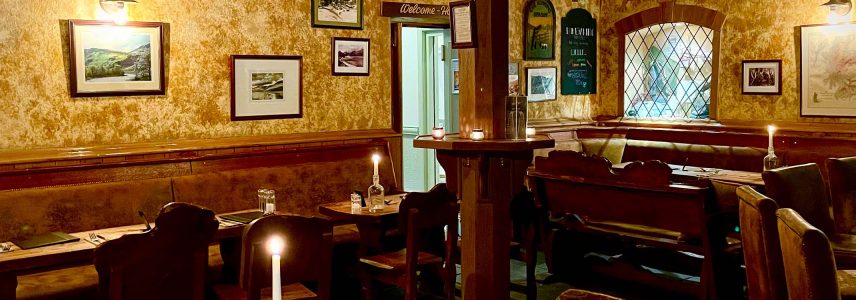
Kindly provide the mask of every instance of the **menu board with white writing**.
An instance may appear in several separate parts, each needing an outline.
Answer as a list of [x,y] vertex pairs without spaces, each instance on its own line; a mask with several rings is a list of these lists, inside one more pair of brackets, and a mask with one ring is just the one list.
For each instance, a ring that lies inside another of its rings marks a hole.
[[566,95],[578,95],[593,94],[597,92],[597,54],[596,23],[588,11],[579,8],[570,10],[562,19],[561,46],[561,94]]

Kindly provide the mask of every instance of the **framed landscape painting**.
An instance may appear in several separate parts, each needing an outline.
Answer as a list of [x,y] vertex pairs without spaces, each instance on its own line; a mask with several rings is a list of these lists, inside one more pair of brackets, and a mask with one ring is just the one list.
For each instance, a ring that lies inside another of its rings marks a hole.
[[164,76],[163,47],[163,23],[129,22],[123,25],[117,25],[109,21],[69,20],[69,45],[70,89],[72,97],[122,96],[131,95],[165,95],[166,81]]
[[231,79],[232,83],[231,94],[231,121],[294,118],[302,118],[302,56],[242,55],[232,55]]
[[332,74],[340,76],[368,76],[370,68],[370,40],[359,38],[334,38],[332,40],[331,52],[332,62]]
[[555,57],[555,41],[556,19],[555,10],[550,0],[530,0],[527,4],[524,13],[524,60],[553,60]]
[[363,29],[363,0],[312,0],[312,10],[311,14],[313,27],[345,28],[346,29]]
[[533,102],[556,100],[557,78],[557,67],[535,67],[535,68],[526,68],[528,101]]
[[801,116],[809,116],[856,117],[856,81],[852,80],[856,75],[856,24],[839,24],[837,25],[809,25],[800,27],[800,71],[801,83],[800,88]]
[[782,79],[781,68],[782,60],[744,60],[742,64],[742,94],[767,95],[781,95],[781,85]]

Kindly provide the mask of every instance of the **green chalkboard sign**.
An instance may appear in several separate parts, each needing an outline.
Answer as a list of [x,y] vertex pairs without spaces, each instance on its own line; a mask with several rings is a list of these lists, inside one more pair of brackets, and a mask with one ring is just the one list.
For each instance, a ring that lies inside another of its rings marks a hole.
[[550,0],[530,0],[526,5],[523,28],[524,28],[524,60],[555,60],[555,45],[556,17],[555,10]]
[[561,22],[561,91],[562,95],[574,95],[595,94],[597,90],[597,55],[596,22],[588,11],[577,8],[569,11]]

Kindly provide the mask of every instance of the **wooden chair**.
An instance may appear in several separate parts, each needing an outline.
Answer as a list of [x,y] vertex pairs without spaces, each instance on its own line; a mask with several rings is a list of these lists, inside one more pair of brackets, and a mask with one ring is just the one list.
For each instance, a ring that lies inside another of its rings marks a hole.
[[766,194],[777,203],[780,208],[792,208],[801,215],[808,222],[825,233],[829,238],[839,266],[851,268],[856,268],[856,235],[836,233],[835,227],[830,210],[830,196],[822,177],[820,169],[815,163],[786,167],[762,172]]
[[[539,202],[555,218],[570,216],[567,229],[597,235],[614,237],[628,242],[660,248],[702,254],[704,258],[701,274],[702,286],[698,291],[703,298],[716,297],[718,293],[736,294],[736,283],[726,284],[733,276],[727,273],[737,269],[724,261],[725,232],[714,232],[709,225],[715,206],[708,187],[674,184],[670,182],[671,168],[660,161],[634,162],[627,165],[621,173],[613,172],[611,163],[604,158],[571,151],[553,151],[546,157],[536,157],[534,170],[530,170],[528,175]],[[629,274],[613,274],[620,276],[629,276]]]
[[[272,281],[271,268],[271,255],[266,248],[267,241],[273,236],[282,237],[285,243],[285,248],[281,256],[281,276],[283,299],[305,299],[310,298],[326,300],[330,298],[331,289],[332,251],[332,224],[325,220],[313,217],[275,215],[263,217],[253,221],[245,227],[242,239],[241,266],[239,285],[216,285],[215,290],[220,299],[245,299],[254,300],[271,298],[270,289]],[[314,292],[302,284],[313,282],[316,287]]]
[[833,210],[833,216],[836,234],[856,234],[856,184],[853,184],[856,177],[856,157],[849,157],[847,158],[831,158],[827,159],[826,164],[830,194]]
[[108,241],[98,246],[95,251],[95,266],[99,276],[99,299],[122,300],[145,299],[204,299],[204,291],[208,244],[213,239],[218,227],[213,211],[186,203],[170,203],[163,207],[155,221],[155,227],[149,231],[138,234],[129,234],[117,239]]
[[739,215],[743,249],[749,295],[749,300],[774,300],[787,298],[787,290],[783,270],[782,259],[777,226],[776,215],[777,203],[748,186],[742,186],[737,189],[737,196],[739,200]]
[[372,279],[405,288],[405,299],[412,300],[417,298],[417,271],[422,269],[422,276],[427,272],[434,272],[442,278],[444,287],[444,298],[455,299],[455,282],[456,272],[453,255],[457,239],[458,217],[458,206],[456,196],[448,190],[445,184],[438,184],[426,193],[410,192],[400,204],[399,211],[400,230],[406,234],[406,248],[399,251],[360,258],[363,268],[363,291],[365,299],[372,299]]
[[817,299],[842,299],[841,286],[852,290],[856,284],[856,273],[846,272],[846,277],[842,278],[836,271],[835,258],[829,241],[824,233],[805,220],[793,209],[784,208],[777,211],[777,221],[785,275],[788,294],[790,299],[812,300]]

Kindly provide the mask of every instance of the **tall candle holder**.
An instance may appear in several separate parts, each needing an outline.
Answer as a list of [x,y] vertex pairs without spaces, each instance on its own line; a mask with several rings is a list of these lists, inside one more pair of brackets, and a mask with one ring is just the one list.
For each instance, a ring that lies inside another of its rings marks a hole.
[[373,184],[368,188],[369,206],[369,212],[379,212],[383,210],[385,205],[384,200],[385,193],[384,188],[380,185],[379,181],[378,166],[380,159],[380,155],[373,155],[372,159],[374,164],[374,173],[372,177]]
[[768,147],[768,153],[763,160],[764,166],[763,170],[765,171],[778,168],[782,166],[781,160],[775,155],[774,150],[774,145],[773,138],[776,128],[774,125],[768,125],[768,134],[769,138]]

